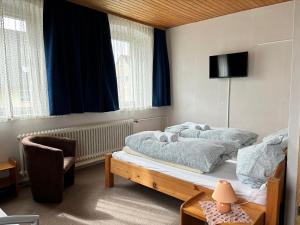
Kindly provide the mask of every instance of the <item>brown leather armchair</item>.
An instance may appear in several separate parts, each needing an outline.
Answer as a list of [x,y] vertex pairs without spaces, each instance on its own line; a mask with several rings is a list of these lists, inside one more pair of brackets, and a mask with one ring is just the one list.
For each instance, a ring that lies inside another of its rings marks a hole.
[[75,155],[76,149],[76,141],[71,139],[45,136],[29,136],[22,140],[26,157],[28,173],[31,185],[31,190],[35,201],[42,202],[56,202],[58,203],[62,201],[64,187],[70,186],[74,184]]

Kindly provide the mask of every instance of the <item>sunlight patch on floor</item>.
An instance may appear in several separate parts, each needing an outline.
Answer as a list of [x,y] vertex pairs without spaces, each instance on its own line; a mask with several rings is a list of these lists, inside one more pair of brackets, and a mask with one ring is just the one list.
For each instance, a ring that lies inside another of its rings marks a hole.
[[75,216],[71,215],[67,213],[61,213],[57,215],[59,216],[58,217],[66,218],[75,222],[79,223],[83,225],[89,225],[93,222],[95,221],[92,221],[81,219]]
[[[133,204],[138,205],[142,207],[146,207],[149,206],[149,202],[147,201],[136,201],[131,199],[133,198],[123,197],[125,196],[120,197],[115,197],[113,196],[109,198],[115,201],[123,201],[128,203],[129,204]],[[164,210],[165,208],[159,205],[153,205],[155,204],[151,205],[151,208],[159,210]]]
[[165,215],[166,210],[163,209],[154,205],[150,205],[145,203],[137,202],[130,203],[130,202],[119,201],[116,197],[113,199],[105,200],[103,199],[99,200],[96,206],[96,210],[109,214],[115,218],[121,218],[129,224],[132,222],[133,224],[138,221],[138,224],[143,225],[156,224],[165,225],[170,224],[170,222],[174,220],[174,217]]

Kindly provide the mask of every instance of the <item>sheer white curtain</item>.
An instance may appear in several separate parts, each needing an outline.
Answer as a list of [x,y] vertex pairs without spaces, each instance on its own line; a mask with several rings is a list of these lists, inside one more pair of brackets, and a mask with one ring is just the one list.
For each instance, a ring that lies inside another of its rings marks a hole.
[[109,15],[109,19],[111,34],[113,51],[115,60],[117,77],[120,109],[128,109],[132,110],[139,109],[144,109],[152,107],[152,84],[153,50],[153,28],[115,16]]
[[31,117],[44,116],[49,114],[48,106],[47,87],[47,81],[46,77],[44,53],[43,34],[43,0],[0,0],[0,120],[4,120],[18,118],[26,118]]

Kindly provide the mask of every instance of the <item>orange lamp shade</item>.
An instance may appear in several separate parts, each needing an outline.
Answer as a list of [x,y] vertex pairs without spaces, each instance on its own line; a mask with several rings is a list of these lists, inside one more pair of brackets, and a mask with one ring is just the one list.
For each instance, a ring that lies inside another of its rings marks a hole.
[[237,201],[238,200],[233,189],[231,185],[228,181],[223,180],[219,180],[216,187],[212,195],[212,197],[216,202],[217,200],[217,208],[220,213],[226,213],[230,211],[231,209],[231,204]]

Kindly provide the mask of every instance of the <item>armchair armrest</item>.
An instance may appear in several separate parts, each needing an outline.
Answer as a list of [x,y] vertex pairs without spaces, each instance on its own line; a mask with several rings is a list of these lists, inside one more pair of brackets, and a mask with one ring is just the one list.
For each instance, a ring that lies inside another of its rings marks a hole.
[[63,152],[64,157],[75,157],[76,151],[76,140],[68,138],[62,137],[44,137],[42,138],[46,138],[47,142],[49,142],[49,146],[59,149],[61,149]]
[[60,141],[60,143],[58,144],[61,150],[63,150],[64,157],[75,157],[76,155],[76,140],[68,138],[61,138]]

